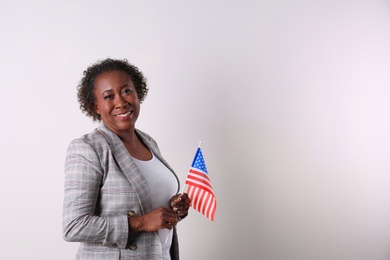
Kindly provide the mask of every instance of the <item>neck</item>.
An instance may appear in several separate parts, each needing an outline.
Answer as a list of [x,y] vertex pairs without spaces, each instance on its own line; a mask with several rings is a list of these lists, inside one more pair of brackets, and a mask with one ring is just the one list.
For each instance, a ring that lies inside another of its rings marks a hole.
[[135,130],[131,130],[133,131],[128,131],[124,132],[116,133],[120,139],[126,146],[130,146],[131,147],[137,145],[140,141],[138,137],[135,132]]
[[130,155],[135,158],[141,160],[150,160],[152,157],[152,155],[148,148],[144,145],[135,132],[134,131],[129,135],[119,136],[119,137],[123,143],[127,150]]

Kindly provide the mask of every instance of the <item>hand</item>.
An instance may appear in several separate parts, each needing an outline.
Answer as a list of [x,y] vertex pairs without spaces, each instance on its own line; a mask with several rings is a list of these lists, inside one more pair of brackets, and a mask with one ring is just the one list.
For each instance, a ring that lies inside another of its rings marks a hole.
[[152,232],[157,231],[161,229],[171,229],[176,225],[179,220],[176,213],[171,209],[161,207],[156,209],[155,209],[146,214],[142,216],[137,216],[129,218],[129,222],[132,232]]
[[179,217],[183,217],[187,215],[188,214],[188,210],[190,206],[190,200],[187,193],[182,193],[184,194],[178,194],[173,196],[170,200],[170,207],[174,210],[172,211],[176,212]]

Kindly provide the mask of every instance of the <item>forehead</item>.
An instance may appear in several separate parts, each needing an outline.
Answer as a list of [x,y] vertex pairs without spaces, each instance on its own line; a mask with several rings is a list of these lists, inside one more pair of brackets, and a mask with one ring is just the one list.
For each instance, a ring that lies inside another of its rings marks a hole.
[[125,72],[117,70],[113,70],[115,71],[110,71],[104,72],[98,76],[96,78],[94,84],[94,90],[102,90],[120,88],[127,85],[131,86],[135,86],[134,85],[129,75]]

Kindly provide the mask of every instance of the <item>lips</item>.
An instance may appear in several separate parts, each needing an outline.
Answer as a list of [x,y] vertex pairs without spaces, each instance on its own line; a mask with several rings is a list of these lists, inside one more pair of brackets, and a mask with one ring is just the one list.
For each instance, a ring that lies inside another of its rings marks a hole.
[[125,120],[130,118],[130,113],[131,115],[132,111],[129,111],[121,114],[117,114],[116,117],[121,120]]

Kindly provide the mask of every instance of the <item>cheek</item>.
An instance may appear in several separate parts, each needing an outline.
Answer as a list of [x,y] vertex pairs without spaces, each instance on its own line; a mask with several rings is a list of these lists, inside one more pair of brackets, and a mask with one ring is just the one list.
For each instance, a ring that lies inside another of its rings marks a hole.
[[101,102],[97,101],[94,106],[96,113],[101,114],[102,114],[106,113],[109,109],[109,104],[106,102]]
[[133,96],[129,96],[129,98],[127,100],[128,103],[136,105],[138,104],[138,105],[140,104],[140,100],[138,96],[139,95],[131,95]]

